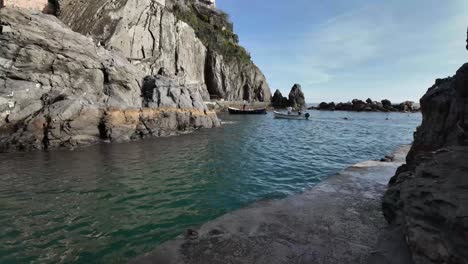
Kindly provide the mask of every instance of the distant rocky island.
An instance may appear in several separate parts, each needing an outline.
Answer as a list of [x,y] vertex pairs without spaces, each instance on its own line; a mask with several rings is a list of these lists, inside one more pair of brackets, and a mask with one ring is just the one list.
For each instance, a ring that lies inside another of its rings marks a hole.
[[309,109],[325,110],[332,111],[336,110],[339,111],[344,111],[367,112],[418,112],[420,109],[416,106],[414,102],[410,101],[406,101],[402,103],[398,104],[394,104],[389,100],[385,99],[379,102],[369,98],[365,101],[355,99],[350,102],[336,104],[333,102],[328,103],[324,102],[320,103],[317,107],[310,107]]

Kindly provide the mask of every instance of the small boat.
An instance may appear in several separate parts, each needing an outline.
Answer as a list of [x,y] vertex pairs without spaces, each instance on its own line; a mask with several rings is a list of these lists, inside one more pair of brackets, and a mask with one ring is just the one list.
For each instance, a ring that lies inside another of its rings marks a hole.
[[228,110],[230,114],[234,114],[251,115],[255,115],[266,114],[266,108],[250,109],[239,109],[237,108],[229,107]]
[[301,114],[293,114],[283,113],[275,111],[274,112],[274,117],[280,119],[287,119],[304,120],[308,120],[310,116],[310,114],[309,113]]

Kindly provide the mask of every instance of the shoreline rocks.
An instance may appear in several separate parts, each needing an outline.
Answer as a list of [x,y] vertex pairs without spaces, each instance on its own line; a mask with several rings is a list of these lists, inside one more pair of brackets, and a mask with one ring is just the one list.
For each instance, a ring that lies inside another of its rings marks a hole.
[[421,99],[421,107],[423,118],[422,123],[415,134],[413,145],[407,157],[407,164],[399,168],[396,174],[389,183],[389,187],[384,197],[382,206],[385,217],[391,228],[398,230],[410,249],[414,263],[419,264],[451,263],[456,264],[468,263],[468,167],[467,163],[468,157],[468,63],[460,68],[454,77],[443,79],[438,79]]
[[[110,141],[123,141],[144,138],[148,136],[165,136],[200,128],[209,128],[219,126],[216,114],[208,110],[202,99],[199,86],[186,84],[176,77],[157,75],[153,77],[145,77],[144,73],[120,54],[95,45],[93,40],[69,29],[55,17],[20,9],[1,8],[0,13],[0,23],[2,27],[0,38],[1,49],[0,58],[0,152],[45,149],[60,147],[74,148],[78,146]],[[2,29],[8,27],[8,32]]]
[[88,1],[54,0],[55,16],[42,15],[40,10],[32,11],[18,9],[2,8],[0,12],[0,42],[2,46],[0,53],[0,152],[45,149],[60,147],[73,147],[101,142],[135,140],[152,136],[164,136],[187,132],[195,129],[216,127],[220,125],[215,112],[209,110],[204,102],[214,97],[231,101],[270,102],[271,94],[265,76],[251,60],[247,51],[239,45],[237,36],[227,15],[210,2],[191,0],[104,0]]
[[320,103],[317,107],[311,107],[308,109],[312,109],[328,111],[344,111],[367,112],[418,112],[421,110],[415,106],[414,102],[408,101],[398,104],[392,104],[389,100],[385,99],[380,102],[374,101],[370,98],[364,101],[357,99],[352,100],[351,102],[341,103],[329,102],[331,103],[324,102]]

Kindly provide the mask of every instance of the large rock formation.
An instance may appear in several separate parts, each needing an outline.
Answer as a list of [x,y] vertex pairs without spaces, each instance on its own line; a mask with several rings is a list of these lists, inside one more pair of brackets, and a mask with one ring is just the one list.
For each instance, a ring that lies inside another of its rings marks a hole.
[[59,18],[76,31],[86,35],[90,35],[99,43],[109,49],[116,50],[138,67],[147,75],[154,75],[163,69],[170,74],[175,75],[186,83],[197,87],[205,100],[211,97],[233,101],[245,100],[250,101],[269,101],[271,97],[270,90],[263,74],[252,62],[247,52],[238,45],[238,37],[232,31],[232,25],[229,21],[226,14],[214,8],[211,1],[179,0],[104,0],[86,1],[60,0]]
[[385,216],[391,225],[402,228],[408,245],[412,253],[414,263],[418,264],[443,263],[468,263],[468,109],[468,64],[464,64],[457,72],[454,78],[438,79],[421,100],[423,119],[422,124],[417,130],[412,148],[407,157],[407,165],[401,166],[389,184],[389,189],[384,197],[383,208]]
[[278,90],[276,90],[271,100],[271,105],[275,108],[285,108],[289,106],[290,104],[288,99],[282,95],[282,93]]
[[271,105],[275,108],[283,108],[290,107],[290,106],[296,109],[301,109],[305,107],[305,98],[303,93],[299,84],[294,84],[290,91],[290,92],[288,97],[290,98],[283,97],[282,93],[278,90],[276,90],[271,100]]
[[289,99],[290,105],[294,108],[300,109],[304,107],[305,105],[305,98],[304,94],[301,89],[301,85],[297,84],[294,84],[289,94]]
[[210,127],[218,125],[216,114],[208,111],[203,103],[199,89],[176,78],[163,77],[143,79],[147,74],[117,53],[95,45],[92,39],[71,30],[55,17],[22,10],[3,8],[0,12],[0,104],[0,150],[39,149],[62,146],[71,147],[82,144],[88,144],[105,140],[126,140],[140,138],[149,135],[160,136],[201,127]]

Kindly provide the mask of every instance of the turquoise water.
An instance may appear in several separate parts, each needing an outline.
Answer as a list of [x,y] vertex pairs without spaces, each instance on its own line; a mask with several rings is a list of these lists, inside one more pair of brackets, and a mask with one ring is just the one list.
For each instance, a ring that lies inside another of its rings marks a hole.
[[[415,129],[421,120],[421,114],[323,112],[311,111],[311,121],[287,120],[274,120],[271,113],[264,116],[238,116],[220,115],[223,121],[221,128],[200,131],[189,135],[120,144],[94,146],[73,151],[62,150],[47,152],[0,154],[0,263],[123,263],[136,255],[144,253],[189,228],[260,199],[279,198],[304,191],[329,175],[359,161],[379,158],[392,151],[397,145],[410,143]],[[349,122],[342,119],[349,116]]]

